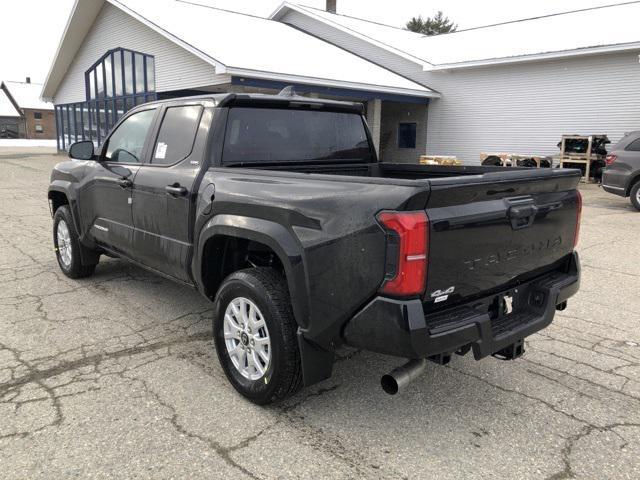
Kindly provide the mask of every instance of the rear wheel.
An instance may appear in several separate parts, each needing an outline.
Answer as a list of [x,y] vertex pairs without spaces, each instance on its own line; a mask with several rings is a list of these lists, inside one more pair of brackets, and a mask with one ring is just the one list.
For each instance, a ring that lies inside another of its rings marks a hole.
[[92,253],[81,244],[70,212],[68,206],[64,205],[57,209],[54,215],[53,232],[53,237],[57,260],[61,270],[67,277],[75,279],[89,276],[94,273],[96,264],[83,265],[81,261],[81,249],[87,250],[88,256]]
[[232,273],[221,285],[215,299],[215,312],[213,326],[215,346],[220,363],[228,379],[236,390],[254,403],[266,404],[287,398],[301,388],[302,382],[301,366],[296,334],[297,326],[292,311],[285,279],[272,268],[253,268]]
[[633,186],[630,192],[630,197],[631,203],[634,207],[636,210],[640,211],[640,180],[638,180]]

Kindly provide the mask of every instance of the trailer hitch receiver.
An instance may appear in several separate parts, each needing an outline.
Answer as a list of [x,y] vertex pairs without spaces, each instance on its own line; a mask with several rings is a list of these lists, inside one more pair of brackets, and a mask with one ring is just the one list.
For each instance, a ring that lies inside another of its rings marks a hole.
[[524,344],[524,339],[519,339],[519,340],[501,350],[498,351],[492,354],[492,356],[498,359],[503,360],[513,360],[523,355],[525,351]]

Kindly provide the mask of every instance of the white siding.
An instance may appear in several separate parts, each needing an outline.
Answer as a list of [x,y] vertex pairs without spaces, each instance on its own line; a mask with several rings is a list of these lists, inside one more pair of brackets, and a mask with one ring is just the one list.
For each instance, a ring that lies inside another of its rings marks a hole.
[[108,50],[120,47],[130,49],[155,56],[156,80],[156,88],[158,92],[198,87],[212,84],[215,73],[214,67],[170,41],[132,17],[110,4],[105,3],[67,72],[54,97],[54,104],[59,104],[86,101],[84,72]]
[[607,134],[612,142],[616,142],[626,132],[640,128],[640,66],[637,53],[629,53],[579,57],[570,59],[442,72],[424,72],[424,80],[443,93],[443,97],[430,102],[427,136],[427,153],[455,155],[469,163],[479,162],[479,153],[485,151],[551,155],[559,153],[557,145],[562,134]]
[[626,131],[640,129],[640,66],[637,52],[633,52],[577,57],[560,60],[544,61],[441,72],[425,72],[416,64],[347,33],[297,12],[291,11],[281,20],[394,71],[441,93],[443,98],[430,100],[429,106],[426,151],[430,154],[455,155],[467,163],[479,163],[480,152],[506,152],[551,155],[559,153],[556,146],[562,134],[574,133],[579,134],[604,133],[615,143]]

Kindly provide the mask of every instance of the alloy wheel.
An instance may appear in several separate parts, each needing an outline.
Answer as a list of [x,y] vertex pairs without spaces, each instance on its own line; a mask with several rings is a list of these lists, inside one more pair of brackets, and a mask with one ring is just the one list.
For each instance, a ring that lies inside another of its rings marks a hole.
[[226,348],[232,363],[238,372],[244,377],[250,380],[257,380],[263,377],[271,363],[271,347],[268,329],[263,315],[255,303],[244,297],[237,297],[229,302],[224,315],[223,330]]
[[69,230],[68,226],[64,220],[59,220],[56,233],[57,237],[57,246],[60,260],[64,266],[68,268],[71,264],[72,260],[72,248]]

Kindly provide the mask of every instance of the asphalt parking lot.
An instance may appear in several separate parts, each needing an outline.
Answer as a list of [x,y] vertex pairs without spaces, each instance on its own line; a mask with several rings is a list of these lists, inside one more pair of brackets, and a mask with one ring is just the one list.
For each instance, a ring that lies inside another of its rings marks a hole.
[[353,350],[342,350],[331,379],[304,390],[284,405],[265,408],[254,406],[236,394],[223,375],[211,343],[211,305],[195,292],[117,260],[103,258],[92,278],[73,282],[60,273],[54,256],[46,190],[52,165],[64,158],[49,153],[0,150],[0,239],[0,477],[5,478],[421,478],[456,479],[465,478],[640,479],[640,214],[632,210],[627,199],[612,196],[591,185],[583,187],[584,209],[579,249],[583,267],[582,289],[549,328],[528,339],[526,356],[514,362],[456,356],[448,366],[429,365],[426,374],[398,396],[389,397],[379,388],[379,377],[403,361]]

